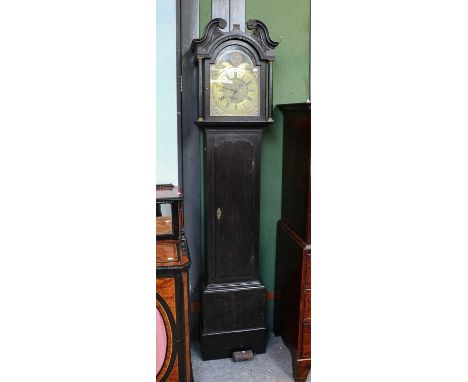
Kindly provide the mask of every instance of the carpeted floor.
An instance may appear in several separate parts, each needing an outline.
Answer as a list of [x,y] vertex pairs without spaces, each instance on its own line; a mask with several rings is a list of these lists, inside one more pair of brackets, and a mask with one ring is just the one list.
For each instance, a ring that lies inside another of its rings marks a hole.
[[[291,354],[285,346],[280,336],[276,337],[270,333],[266,354],[257,354],[252,361],[234,362],[230,358],[226,359],[207,361],[202,361],[198,342],[192,342],[192,363],[194,382],[282,382],[293,381],[292,373]],[[310,382],[310,373],[306,381]]]

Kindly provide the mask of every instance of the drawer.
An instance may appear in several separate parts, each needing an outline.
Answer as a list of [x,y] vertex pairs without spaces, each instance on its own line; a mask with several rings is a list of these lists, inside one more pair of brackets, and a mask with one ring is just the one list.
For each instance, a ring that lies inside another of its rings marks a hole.
[[311,295],[310,290],[306,290],[303,294],[302,298],[303,310],[303,321],[307,321],[310,322],[311,318]]
[[179,252],[178,247],[178,243],[174,242],[164,241],[161,240],[156,242],[156,257],[157,265],[160,265],[164,263],[176,262],[176,261],[180,260]]
[[310,322],[306,323],[303,323],[302,328],[302,356],[305,357],[310,357],[311,353],[311,326]]

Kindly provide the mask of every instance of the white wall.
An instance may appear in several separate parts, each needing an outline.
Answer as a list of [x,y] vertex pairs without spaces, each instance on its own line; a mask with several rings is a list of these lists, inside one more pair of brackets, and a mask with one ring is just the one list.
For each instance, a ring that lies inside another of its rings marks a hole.
[[468,381],[468,57],[466,46],[468,5],[466,1],[453,0],[430,2],[419,0],[376,1],[314,0],[312,15],[312,79],[312,365],[311,380],[317,382],[365,382]]

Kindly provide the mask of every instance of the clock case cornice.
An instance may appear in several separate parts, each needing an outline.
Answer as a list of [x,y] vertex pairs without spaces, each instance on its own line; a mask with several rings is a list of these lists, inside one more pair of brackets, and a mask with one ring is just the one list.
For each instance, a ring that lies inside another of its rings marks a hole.
[[216,47],[225,42],[232,40],[237,40],[244,41],[255,47],[261,60],[268,61],[273,61],[275,56],[273,50],[279,43],[274,41],[270,38],[268,29],[262,21],[251,19],[246,22],[247,29],[253,31],[250,33],[245,33],[241,31],[239,25],[235,24],[230,32],[221,32],[227,25],[226,19],[216,18],[210,21],[205,27],[203,36],[201,38],[192,40],[191,49],[197,58],[211,58]]
[[[252,32],[245,33],[241,31],[239,25],[234,24],[232,31],[224,32],[220,29],[226,28],[227,22],[221,18],[216,18],[207,23],[202,38],[192,40],[191,49],[195,56],[195,60],[198,65],[198,80],[199,84],[197,125],[202,128],[210,128],[217,124],[229,128],[235,125],[246,125],[251,124],[253,128],[264,127],[273,122],[272,116],[273,102],[273,84],[272,65],[275,57],[274,49],[279,43],[271,39],[266,25],[260,20],[248,20],[245,27]],[[230,45],[240,45],[249,50],[254,55],[257,65],[261,66],[260,75],[260,95],[261,99],[260,112],[258,116],[210,116],[210,95],[206,82],[209,77],[209,64],[214,62],[219,52],[225,47]]]

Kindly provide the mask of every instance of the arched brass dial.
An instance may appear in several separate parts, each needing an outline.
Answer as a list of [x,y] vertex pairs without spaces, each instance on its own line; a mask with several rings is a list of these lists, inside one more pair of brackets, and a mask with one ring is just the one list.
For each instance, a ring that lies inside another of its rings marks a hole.
[[260,77],[259,68],[251,64],[250,59],[246,58],[244,54],[238,51],[234,51],[229,54],[227,59],[210,67],[210,110],[212,116],[255,116],[259,115],[259,108],[260,104],[259,99],[259,81]]

